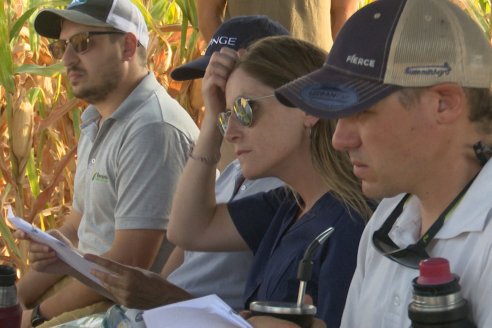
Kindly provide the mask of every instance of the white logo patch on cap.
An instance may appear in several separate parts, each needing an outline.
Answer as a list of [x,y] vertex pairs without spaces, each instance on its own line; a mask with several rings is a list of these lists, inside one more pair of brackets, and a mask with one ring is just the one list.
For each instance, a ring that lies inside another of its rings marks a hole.
[[346,61],[347,62],[356,65],[374,68],[375,66],[375,61],[374,59],[370,59],[359,57],[355,54],[354,54],[347,56]]
[[69,5],[67,8],[70,8],[81,5],[86,4],[87,0],[73,0]]

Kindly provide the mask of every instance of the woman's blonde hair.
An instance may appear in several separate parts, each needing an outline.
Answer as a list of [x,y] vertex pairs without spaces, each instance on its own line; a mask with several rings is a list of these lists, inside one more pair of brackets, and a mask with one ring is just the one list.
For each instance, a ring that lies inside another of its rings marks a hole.
[[[264,84],[273,88],[277,88],[285,84],[311,72],[321,67],[325,61],[327,53],[311,43],[287,36],[275,36],[262,39],[249,46],[247,52],[237,61],[236,68],[240,68]],[[313,164],[320,173],[326,184],[340,201],[346,205],[349,210],[353,210],[368,220],[372,213],[366,198],[363,196],[359,180],[352,174],[352,167],[347,153],[336,151],[330,142],[335,129],[336,121],[320,119],[311,130],[311,149]]]
[[336,126],[336,121],[332,120],[319,120],[317,124],[311,129],[311,150],[313,162],[315,167],[321,174],[324,181],[332,190],[336,198],[346,205],[349,209],[353,209],[364,218],[368,220],[372,214],[372,210],[368,204],[368,200],[364,197],[359,179],[354,176],[351,163],[347,152],[336,151],[333,147],[331,142]]

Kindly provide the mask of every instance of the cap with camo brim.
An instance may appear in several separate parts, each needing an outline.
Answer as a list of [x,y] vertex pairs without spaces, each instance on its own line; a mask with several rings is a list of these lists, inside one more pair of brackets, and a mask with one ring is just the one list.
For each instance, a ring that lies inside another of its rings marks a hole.
[[325,118],[340,118],[365,110],[393,92],[404,87],[425,87],[447,82],[455,83],[464,87],[477,88],[490,88],[492,81],[492,53],[490,43],[481,29],[461,8],[446,0],[378,0],[364,7],[358,11],[346,22],[336,39],[325,64],[322,68],[277,89],[275,93],[280,102],[288,106],[297,107],[311,114]]
[[37,33],[48,38],[58,39],[60,35],[61,29],[62,21],[67,20],[79,24],[97,27],[110,27],[128,33],[133,33],[136,37],[140,44],[147,48],[149,40],[148,30],[142,14],[138,8],[129,0],[74,0],[64,9],[45,9],[39,12],[34,21],[34,26]]

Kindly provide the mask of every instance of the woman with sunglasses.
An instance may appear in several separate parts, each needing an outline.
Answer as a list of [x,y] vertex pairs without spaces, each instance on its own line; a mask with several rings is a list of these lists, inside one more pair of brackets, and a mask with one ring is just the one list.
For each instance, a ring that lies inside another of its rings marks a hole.
[[[371,211],[353,174],[346,154],[334,151],[329,141],[334,130],[334,122],[318,119],[299,110],[283,106],[273,96],[274,89],[320,67],[326,56],[325,52],[310,43],[287,37],[273,37],[260,40],[240,56],[228,47],[213,54],[203,80],[202,89],[206,109],[199,138],[191,153],[175,194],[167,238],[183,248],[210,251],[251,249],[255,254],[255,259],[246,288],[244,297],[246,309],[250,302],[258,300],[296,302],[299,285],[296,275],[298,266],[308,245],[316,236],[331,226],[335,233],[315,252],[312,278],[307,285],[307,291],[319,311],[317,315],[331,327],[339,325],[347,291],[355,268],[357,248],[364,224]],[[216,204],[214,194],[215,170],[223,135],[233,145],[244,175],[248,179],[271,176],[281,178],[291,188],[281,188],[226,204]]]

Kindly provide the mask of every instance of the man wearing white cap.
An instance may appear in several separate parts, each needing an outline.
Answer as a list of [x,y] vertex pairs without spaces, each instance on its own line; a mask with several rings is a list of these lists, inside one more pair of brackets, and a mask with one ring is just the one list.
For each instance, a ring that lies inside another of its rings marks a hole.
[[[40,11],[34,22],[35,29],[41,35],[56,40],[48,46],[54,58],[60,59],[66,68],[67,76],[74,95],[90,104],[82,115],[81,136],[79,142],[72,211],[65,219],[59,231],[84,253],[90,252],[129,265],[160,271],[169,251],[165,235],[174,188],[193,142],[198,134],[198,128],[183,108],[171,98],[146,67],[146,50],[149,40],[146,24],[141,13],[130,0],[74,0],[65,10],[49,9]],[[72,279],[61,289],[39,303],[38,298],[67,272],[65,267],[59,269],[61,263],[53,252],[43,245],[31,243],[29,260],[33,269],[44,272],[29,271],[18,284],[20,300],[28,307],[35,306],[33,310],[26,310],[23,317],[23,327],[36,326],[63,313],[104,300],[102,296]]]
[[478,25],[458,7],[446,0],[379,0],[361,9],[350,18],[342,29],[323,68],[276,90],[277,98],[286,104],[298,107],[313,115],[339,120],[332,141],[335,148],[349,153],[355,174],[361,179],[364,195],[373,198],[384,198],[366,227],[359,246],[357,268],[352,281],[342,319],[342,327],[409,327],[408,306],[412,297],[412,280],[419,275],[420,261],[430,257],[443,257],[450,261],[451,271],[460,277],[461,291],[470,304],[469,318],[479,327],[492,327],[492,278],[492,197],[492,103],[491,88],[492,78],[492,52],[489,40]]

